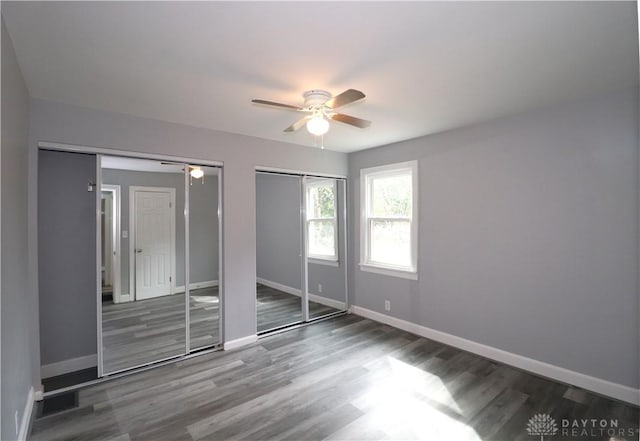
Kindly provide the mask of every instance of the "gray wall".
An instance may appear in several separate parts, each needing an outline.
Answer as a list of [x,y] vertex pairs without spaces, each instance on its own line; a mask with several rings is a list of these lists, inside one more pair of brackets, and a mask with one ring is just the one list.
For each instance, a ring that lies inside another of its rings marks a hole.
[[[129,237],[121,239],[121,285],[123,294],[129,294],[129,238],[131,233],[129,211],[129,186],[142,186],[174,188],[176,195],[176,224],[175,228],[176,240],[176,286],[184,286],[185,256],[184,179],[184,174],[133,171],[125,170],[102,169],[102,180],[104,184],[121,185],[121,230],[129,230]],[[218,193],[216,176],[205,178],[205,185],[197,181],[190,187],[191,203],[191,234],[199,239],[191,242],[191,264],[190,283],[203,282],[217,279],[218,256],[217,219],[212,223],[211,218],[216,216]]]
[[2,44],[1,101],[2,129],[0,144],[0,158],[1,206],[0,210],[1,274],[1,324],[0,328],[1,342],[0,390],[1,412],[1,426],[0,439],[7,440],[16,439],[17,432],[14,421],[14,413],[18,413],[18,421],[22,421],[25,406],[30,388],[39,384],[39,369],[37,313],[37,299],[27,269],[27,185],[29,178],[27,172],[28,132],[28,93],[17,62],[11,40],[1,19]]
[[219,280],[218,194],[218,175],[206,175],[203,180],[193,180],[193,184],[189,187],[190,197],[189,211],[190,221],[190,284],[214,280]]
[[[228,341],[255,334],[256,330],[255,308],[256,244],[255,166],[266,166],[313,172],[347,175],[347,156],[343,154],[311,147],[307,148],[245,136],[176,124],[116,113],[83,108],[41,100],[32,99],[30,105],[30,177],[34,176],[37,169],[37,141],[56,142],[141,152],[179,156],[197,159],[224,161],[223,205],[224,279],[226,294],[224,305],[224,339]],[[29,203],[29,233],[36,237],[37,205]],[[36,196],[36,188],[29,187],[30,202]],[[30,260],[30,270],[36,271],[36,262]],[[35,240],[30,246],[30,252],[37,246]]]
[[[301,286],[301,264],[300,200],[301,178],[292,176],[278,175],[256,174],[256,203],[257,273],[257,277],[288,286],[299,290]],[[343,219],[339,212],[338,219],[338,229],[339,267],[335,267],[309,262],[308,272],[309,293],[344,302],[346,294],[344,279],[345,262],[343,248]],[[338,181],[337,191],[338,195],[338,208],[342,203],[342,194],[344,182]],[[318,284],[322,284],[322,294],[318,290]]]
[[96,182],[96,155],[49,151],[41,151],[39,155],[39,190],[38,199],[39,221],[39,261],[40,341],[41,363],[44,365],[97,353],[96,288],[96,193],[87,191],[88,181]]
[[257,277],[288,286],[297,289],[301,289],[301,259],[300,200],[301,178],[292,176],[257,174],[255,179],[256,183],[256,265]]
[[[626,90],[506,118],[491,122],[349,155],[351,185],[351,232],[353,256],[352,300],[355,304],[384,314],[384,299],[392,300],[392,316],[528,357],[624,385],[638,388],[638,292],[636,287],[638,208],[638,90]],[[360,231],[358,221],[360,168],[417,159],[419,163],[419,281],[411,281],[363,272],[357,269]]]

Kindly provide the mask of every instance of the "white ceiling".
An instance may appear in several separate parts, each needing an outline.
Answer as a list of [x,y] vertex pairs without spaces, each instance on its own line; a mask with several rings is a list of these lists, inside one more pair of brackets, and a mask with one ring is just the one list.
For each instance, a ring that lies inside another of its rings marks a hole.
[[2,2],[2,12],[30,93],[34,97],[303,145],[314,145],[314,138],[303,129],[293,135],[281,132],[301,115],[294,112],[251,105],[252,97],[301,105],[304,90],[319,88],[337,94],[348,88],[361,89],[368,98],[344,109],[344,113],[371,120],[374,124],[365,130],[334,123],[325,138],[326,148],[348,152],[426,135],[638,82],[638,33],[635,2],[312,2]]

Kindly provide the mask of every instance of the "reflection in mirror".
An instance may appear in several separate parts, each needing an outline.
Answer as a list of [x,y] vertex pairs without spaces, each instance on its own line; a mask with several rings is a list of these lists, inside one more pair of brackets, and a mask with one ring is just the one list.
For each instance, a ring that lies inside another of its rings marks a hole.
[[257,284],[257,331],[261,333],[303,321],[301,295],[302,278],[301,251],[301,218],[300,214],[301,192],[301,177],[258,172],[256,176],[256,262]]
[[189,260],[190,350],[212,346],[220,342],[219,301],[219,169],[214,167],[190,166],[188,170],[189,190]]
[[307,271],[309,310],[309,318],[311,319],[346,310],[346,285],[344,217],[345,203],[344,199],[345,181],[336,179],[305,178],[305,186],[307,242]]
[[183,165],[163,163],[159,161],[103,156],[101,160],[102,188],[102,287],[102,350],[103,374],[111,373],[185,354],[185,271],[184,178]]

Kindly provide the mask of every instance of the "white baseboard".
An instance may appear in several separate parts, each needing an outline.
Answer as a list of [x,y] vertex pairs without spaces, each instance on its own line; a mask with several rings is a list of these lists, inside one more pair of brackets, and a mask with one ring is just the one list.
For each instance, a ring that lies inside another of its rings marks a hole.
[[256,279],[257,283],[259,283],[277,290],[297,296],[301,298],[301,290],[296,288],[295,288],[282,284],[258,277]]
[[309,293],[309,300],[313,302],[317,303],[337,309],[341,311],[346,310],[346,303],[340,301],[314,294]]
[[92,367],[97,366],[97,354],[85,356],[66,360],[50,364],[41,366],[41,374],[42,378],[48,378],[67,373],[89,368]]
[[[316,294],[309,293],[309,300],[320,304],[341,310],[346,310],[346,303]],[[301,297],[301,290],[299,289],[261,278],[257,277],[257,282],[264,285],[280,291],[294,295],[294,296]]]
[[[191,283],[189,285],[189,289],[192,290],[218,286],[219,283],[218,280],[212,280],[208,281]],[[176,286],[175,291],[176,294],[185,292],[185,287],[186,286],[182,285],[180,286]]]
[[23,412],[18,434],[17,435],[17,441],[26,441],[31,421],[34,403],[35,391],[34,387],[32,386],[29,391]]
[[354,314],[433,340],[473,353],[558,381],[576,386],[603,395],[636,405],[640,405],[640,391],[631,387],[612,382],[533,359],[469,340],[443,332],[357,306],[351,306],[350,311]]
[[117,296],[115,294],[113,297],[113,302],[117,304],[120,303],[124,303],[132,301],[133,299],[131,295],[127,293],[128,294],[121,294]]
[[44,398],[44,388],[43,384],[39,384],[35,390],[34,400],[37,401],[42,401]]
[[248,336],[233,340],[228,341],[223,344],[223,348],[225,351],[230,350],[236,349],[253,343],[257,341],[257,335],[253,334]]

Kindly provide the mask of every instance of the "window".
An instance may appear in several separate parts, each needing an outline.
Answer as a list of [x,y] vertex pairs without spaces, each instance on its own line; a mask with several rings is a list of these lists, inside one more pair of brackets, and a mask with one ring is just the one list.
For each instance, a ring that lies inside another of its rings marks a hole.
[[306,184],[307,251],[309,258],[337,262],[338,258],[337,251],[336,181],[334,180],[326,180],[309,179]]
[[387,166],[371,168],[361,170],[361,259],[360,268],[364,270],[413,279],[417,279],[417,161],[412,161]]

